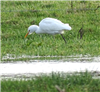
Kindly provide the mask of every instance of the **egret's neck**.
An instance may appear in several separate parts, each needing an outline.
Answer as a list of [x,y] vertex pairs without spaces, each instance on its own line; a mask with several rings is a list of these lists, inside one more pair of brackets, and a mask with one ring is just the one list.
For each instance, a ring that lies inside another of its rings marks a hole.
[[41,27],[40,29],[39,26],[35,32],[38,34],[44,33],[42,29],[41,31]]

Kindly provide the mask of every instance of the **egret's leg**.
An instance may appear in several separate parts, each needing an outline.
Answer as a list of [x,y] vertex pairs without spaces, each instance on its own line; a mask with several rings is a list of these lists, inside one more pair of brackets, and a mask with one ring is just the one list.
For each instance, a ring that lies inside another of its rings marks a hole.
[[53,35],[53,38],[55,42],[55,35]]
[[65,42],[66,43],[67,43],[63,35],[61,34],[62,37]]

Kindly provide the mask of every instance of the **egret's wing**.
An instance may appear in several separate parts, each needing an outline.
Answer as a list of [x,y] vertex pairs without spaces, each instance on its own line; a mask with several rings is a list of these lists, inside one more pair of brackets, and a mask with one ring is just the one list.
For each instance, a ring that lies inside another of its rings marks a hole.
[[39,24],[39,26],[41,29],[42,30],[46,33],[51,33],[52,34],[59,33],[64,30],[68,30],[68,28],[66,28],[70,25],[66,25],[60,21],[56,19],[50,18],[46,18],[42,20]]

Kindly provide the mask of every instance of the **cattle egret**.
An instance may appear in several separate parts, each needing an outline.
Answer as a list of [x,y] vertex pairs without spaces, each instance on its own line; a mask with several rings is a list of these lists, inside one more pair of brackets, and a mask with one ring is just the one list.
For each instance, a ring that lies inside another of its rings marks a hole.
[[37,32],[35,33],[39,34],[43,33],[55,35],[56,34],[61,34],[61,35],[65,42],[66,44],[66,41],[63,35],[62,35],[64,32],[64,30],[71,30],[71,26],[70,28],[69,24],[65,24],[63,23],[59,20],[52,18],[46,18],[42,20],[41,20],[39,24],[39,26],[35,25],[33,25],[29,26],[28,31],[28,32],[25,36],[26,39],[27,35],[32,34],[33,32]]

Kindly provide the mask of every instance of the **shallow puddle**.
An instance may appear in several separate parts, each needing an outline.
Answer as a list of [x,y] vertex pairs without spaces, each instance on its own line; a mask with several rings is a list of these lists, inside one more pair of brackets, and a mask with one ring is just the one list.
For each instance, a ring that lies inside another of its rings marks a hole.
[[0,63],[1,72],[0,73],[2,74],[0,74],[2,78],[16,78],[20,77],[20,78],[24,76],[28,78],[32,77],[31,76],[43,74],[48,74],[54,72],[61,72],[66,73],[81,72],[85,72],[86,70],[90,72],[99,72],[100,75],[100,64],[99,60],[98,62],[91,62],[87,61],[81,62],[78,61],[77,63],[77,61],[71,62],[72,61],[68,62],[70,61],[64,62],[66,61],[62,62],[62,60],[51,60],[47,61],[43,60],[44,61],[40,60],[34,60],[36,61],[31,62],[33,61],[29,62],[22,62],[20,61],[12,63]]

